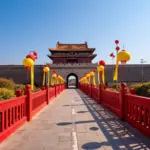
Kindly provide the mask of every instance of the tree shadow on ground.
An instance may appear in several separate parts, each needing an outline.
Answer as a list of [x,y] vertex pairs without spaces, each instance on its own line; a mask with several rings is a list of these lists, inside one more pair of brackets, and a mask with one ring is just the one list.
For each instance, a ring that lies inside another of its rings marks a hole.
[[[96,121],[94,120],[90,120],[86,121],[76,121],[75,124],[81,124],[88,123],[92,123]],[[74,124],[71,122],[60,122],[56,124],[59,126],[64,126]]]
[[89,129],[93,131],[96,131],[100,129],[97,127],[90,127]]
[[91,142],[87,143],[83,145],[82,144],[82,148],[88,150],[86,149],[91,150],[95,150],[101,148],[103,146],[112,146],[107,142],[100,142],[102,143],[96,142]]
[[[114,114],[91,98],[83,93],[79,90],[76,90],[84,103],[95,120],[105,136],[107,138],[108,142],[104,143],[97,143],[93,142],[82,145],[82,148],[89,149],[97,149],[96,147],[101,147],[103,145],[109,145],[109,143],[113,144],[111,145],[114,150],[122,149],[122,147],[124,147],[123,149],[126,150],[124,149],[132,150],[130,149],[141,150],[148,150],[146,149],[150,148],[150,139],[149,139],[144,136],[134,128],[127,123],[128,122],[122,121],[119,118],[119,117]],[[96,146],[94,147],[96,148],[90,148],[91,145]]]
[[86,113],[90,111],[88,111],[77,111],[77,113]]

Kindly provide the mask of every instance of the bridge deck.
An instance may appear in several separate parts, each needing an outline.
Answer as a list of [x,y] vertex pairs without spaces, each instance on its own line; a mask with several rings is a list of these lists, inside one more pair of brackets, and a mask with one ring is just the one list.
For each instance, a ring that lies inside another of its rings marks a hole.
[[150,140],[143,136],[136,130],[126,123],[121,121],[113,114],[102,106],[98,105],[97,103],[87,96],[78,90],[71,89],[69,90],[65,90],[62,94],[52,101],[52,103],[45,107],[40,113],[35,116],[31,122],[24,125],[16,132],[7,139],[2,143],[0,145],[0,150],[74,150],[87,149],[94,150],[99,149],[104,150],[108,150],[115,149],[113,150],[123,149],[121,150],[130,149],[146,150],[150,149]]

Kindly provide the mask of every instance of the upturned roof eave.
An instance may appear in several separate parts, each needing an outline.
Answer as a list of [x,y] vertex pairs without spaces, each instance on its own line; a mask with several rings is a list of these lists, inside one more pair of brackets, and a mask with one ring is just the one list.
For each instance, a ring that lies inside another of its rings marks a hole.
[[85,51],[83,52],[88,51],[95,51],[95,48],[83,49],[57,49],[49,48],[48,50],[51,52],[57,52],[55,51],[59,52],[58,51],[62,52],[71,51]]

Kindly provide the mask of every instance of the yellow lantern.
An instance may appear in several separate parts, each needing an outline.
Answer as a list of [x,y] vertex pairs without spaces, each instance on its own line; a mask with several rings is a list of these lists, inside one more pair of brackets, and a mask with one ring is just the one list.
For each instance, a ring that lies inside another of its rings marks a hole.
[[93,71],[91,71],[90,74],[93,79],[93,85],[96,86],[96,84],[95,75]]
[[90,73],[91,78],[92,77],[94,76],[94,72],[92,70]]
[[30,58],[25,58],[23,61],[23,65],[26,67],[30,67],[34,65],[34,61]]
[[47,77],[44,77],[48,74],[48,78],[48,82],[47,80],[48,84],[47,82],[48,86],[49,86],[50,78],[50,74],[47,73],[51,72],[50,71],[50,68],[47,66],[46,65],[43,69],[43,87],[45,83],[45,78]]
[[99,72],[104,70],[104,66],[100,65],[97,67],[97,69]]
[[55,74],[53,74],[52,77],[55,78],[58,76]]
[[130,60],[131,56],[130,53],[124,50],[123,50],[117,54],[117,60],[122,62],[122,61],[126,62]]
[[98,81],[100,84],[100,77],[99,79],[100,73],[101,71],[102,73],[102,81],[103,85],[105,81],[104,70],[104,66],[103,65],[99,65],[97,68],[98,72]]
[[87,84],[90,84],[90,73],[89,73],[88,74],[87,73],[85,77],[87,80]]
[[49,67],[44,67],[43,70],[45,72],[49,72],[50,71]]
[[116,66],[114,74],[114,76],[113,80],[116,81],[118,80],[118,71],[119,61],[123,63],[124,62],[125,63],[130,60],[131,56],[130,53],[124,50],[123,50],[117,54]]

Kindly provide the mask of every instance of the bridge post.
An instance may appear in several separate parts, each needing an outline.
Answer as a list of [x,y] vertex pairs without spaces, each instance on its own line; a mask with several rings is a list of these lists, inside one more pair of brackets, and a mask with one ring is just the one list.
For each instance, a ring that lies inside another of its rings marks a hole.
[[27,112],[27,121],[31,121],[32,117],[32,99],[31,94],[32,96],[30,85],[27,84],[25,88],[25,92],[27,96],[27,105],[26,103],[27,110],[26,108]]
[[125,119],[125,114],[126,106],[125,99],[125,95],[127,92],[126,83],[121,83],[121,87],[119,101],[119,105],[120,115],[120,119],[123,120]]
[[91,83],[90,88],[90,97],[92,97],[92,91],[93,85]]
[[46,103],[49,104],[49,88],[47,84],[46,85]]
[[57,94],[56,91],[57,93],[56,89],[56,85],[54,83],[55,95],[56,98]]
[[99,91],[98,96],[99,98],[98,103],[100,104],[101,103],[101,99],[102,87],[102,83],[100,83],[99,86]]

